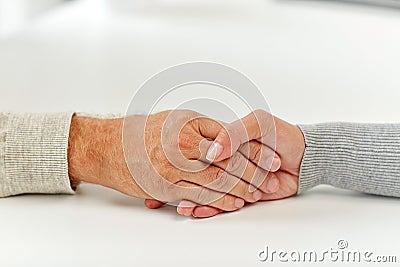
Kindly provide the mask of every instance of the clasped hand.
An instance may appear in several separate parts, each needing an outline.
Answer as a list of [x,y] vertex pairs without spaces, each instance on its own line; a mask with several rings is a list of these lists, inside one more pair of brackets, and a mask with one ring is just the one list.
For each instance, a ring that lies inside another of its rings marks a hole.
[[[146,199],[145,203],[148,208],[157,208],[168,202],[179,202],[178,213],[189,216],[202,217],[210,217],[222,212],[236,211],[248,203],[252,203],[262,200],[274,200],[296,195],[300,164],[305,148],[303,135],[298,127],[281,120],[262,110],[254,111],[242,119],[229,124],[219,122],[189,110],[162,111],[148,116],[135,115],[119,119],[93,121],[88,118],[75,118],[75,123],[82,126],[75,137],[76,141],[72,149],[71,164],[77,162],[82,168],[71,169],[72,174],[80,180],[99,184],[112,188],[129,195]],[[85,150],[81,153],[74,153],[74,147],[79,147],[81,133],[92,141],[84,144]]]

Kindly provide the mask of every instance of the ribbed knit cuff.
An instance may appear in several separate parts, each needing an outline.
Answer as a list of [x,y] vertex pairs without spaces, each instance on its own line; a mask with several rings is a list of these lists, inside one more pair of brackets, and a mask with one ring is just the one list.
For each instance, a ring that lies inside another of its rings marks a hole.
[[298,194],[319,184],[329,184],[341,188],[354,190],[367,193],[390,196],[400,196],[400,124],[371,124],[349,123],[322,123],[324,124],[304,125],[299,125],[305,138],[306,147],[300,169]]
[[68,175],[68,165],[67,156],[69,132],[71,120],[73,113],[67,113],[43,114],[1,114],[2,135],[0,135],[0,157],[3,176],[0,172],[0,196],[7,196],[28,193],[63,193],[70,194],[74,193]]

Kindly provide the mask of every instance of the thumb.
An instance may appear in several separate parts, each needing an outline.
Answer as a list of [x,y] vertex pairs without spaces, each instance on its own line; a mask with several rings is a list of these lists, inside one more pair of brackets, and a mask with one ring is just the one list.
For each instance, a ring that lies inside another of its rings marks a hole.
[[225,128],[221,128],[213,143],[208,150],[206,158],[210,161],[218,162],[230,157],[239,149],[240,145],[255,139],[260,139],[267,135],[275,136],[275,124],[273,115],[263,110],[257,110],[252,112],[243,118],[225,126]]
[[[241,140],[236,136],[234,135],[236,131],[232,131],[234,126],[232,127],[228,126],[226,129],[224,128],[220,130],[217,136],[214,141],[209,148],[206,155],[206,159],[212,162],[217,162],[223,160],[232,156],[238,149],[241,144]],[[232,129],[232,130],[229,130],[228,127]]]

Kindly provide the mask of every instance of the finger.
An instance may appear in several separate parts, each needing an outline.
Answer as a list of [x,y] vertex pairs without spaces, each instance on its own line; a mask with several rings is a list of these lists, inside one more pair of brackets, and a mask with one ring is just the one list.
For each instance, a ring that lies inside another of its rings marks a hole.
[[281,165],[281,161],[279,156],[274,150],[267,146],[257,141],[253,140],[241,145],[238,150],[239,152],[259,167],[265,170],[274,172],[278,170]]
[[295,175],[291,175],[287,173],[280,173],[278,177],[277,175],[278,183],[284,184],[284,186],[279,186],[279,190],[275,192],[268,194],[264,194],[262,200],[275,200],[289,197],[294,195],[297,193],[298,183],[298,179]]
[[182,200],[179,204],[177,208],[177,212],[182,215],[187,216],[191,216],[199,218],[206,218],[211,217],[223,212],[223,211],[217,208],[212,207],[208,206],[197,206],[197,204],[193,202],[185,200]]
[[[207,159],[211,161],[220,161],[232,156],[234,152],[236,152],[240,145],[251,140],[260,138],[266,135],[271,136],[275,136],[275,128],[274,117],[268,112],[261,110],[256,110],[243,118],[225,126],[225,128],[222,128],[215,139],[207,154]],[[274,140],[275,138],[270,139]]]
[[267,176],[266,182],[263,183],[262,187],[262,191],[266,193],[266,194],[263,195],[262,200],[265,200],[265,195],[270,195],[277,192],[280,188],[280,181],[275,173],[269,173],[268,178]]
[[[208,162],[206,154],[212,144],[209,138],[214,139],[223,127],[221,123],[208,118],[200,118],[196,120],[198,130],[201,135],[194,135],[189,139],[180,136],[180,149],[183,155],[188,159],[199,159]],[[254,141],[246,142],[239,147],[239,151],[248,158],[265,170],[275,171],[279,169],[281,162],[279,157],[273,149],[254,140]]]
[[[196,134],[192,134],[189,139],[183,132],[180,132],[179,137],[179,148],[183,155],[188,159],[198,159],[201,153],[199,149],[200,144],[205,140],[215,139],[222,128],[223,128],[222,123],[206,117],[200,117],[193,121],[193,125],[196,129]],[[205,153],[207,150],[202,151]]]
[[177,209],[178,214],[186,216],[191,216],[192,214],[192,213],[197,205],[197,204],[191,201],[185,200],[183,200],[178,204]]
[[199,218],[204,218],[211,217],[223,212],[223,211],[217,208],[212,207],[208,206],[197,206],[197,204],[193,202],[185,200],[182,200],[179,204],[177,208],[178,213],[185,216],[191,216]]
[[224,212],[224,211],[221,210],[213,207],[207,206],[196,206],[192,212],[192,216],[198,218],[206,218],[211,217]]
[[161,207],[166,203],[153,199],[145,199],[144,204],[145,202],[146,207],[152,209],[156,209]]
[[[281,160],[278,154],[274,150],[267,146],[255,140],[252,140],[241,145],[238,150],[244,157],[244,162],[247,162],[249,160],[256,165],[267,171],[271,171],[275,172],[280,168],[281,164]],[[198,157],[195,158],[202,161],[209,162],[204,155],[205,151],[209,150],[210,146],[211,146],[213,142],[207,139],[202,139],[199,143],[199,152],[193,155]],[[237,152],[236,152],[231,156],[233,157]]]
[[[256,189],[262,185],[267,177],[268,172],[260,168],[246,158],[240,153],[235,153],[232,157],[218,164],[219,169],[214,166],[210,166],[206,169],[201,171],[194,170],[188,171],[183,175],[183,179],[192,183],[198,184],[218,192],[228,193],[241,198],[248,202],[257,202],[262,196],[262,192]],[[212,142],[201,136],[194,135],[190,140],[182,139],[186,142],[182,142],[181,150],[186,158],[197,159],[201,161],[206,161],[204,152],[208,149]],[[254,150],[251,154],[258,154],[253,158],[266,158],[270,156],[269,162],[272,162],[275,154],[270,148],[260,145],[258,151],[256,146],[248,147],[244,146],[241,151],[246,151],[246,148]],[[211,127],[206,127],[205,125],[213,124],[220,125],[211,119],[203,119],[202,133],[211,136]],[[193,150],[193,143],[198,144],[197,149]],[[279,168],[280,162],[278,158],[278,166],[273,166],[275,170]],[[269,164],[267,159],[264,165]],[[205,168],[207,164],[201,165]]]
[[[267,172],[261,168],[257,168],[254,164],[245,159],[244,156],[239,153],[235,153],[233,157],[223,162],[217,163],[221,166],[215,166],[211,165],[199,172],[188,172],[184,178],[184,180],[221,193],[227,193],[252,203],[261,199],[263,193],[256,188],[267,178]],[[249,183],[253,180],[257,182],[255,187]],[[252,167],[248,168],[244,164],[249,163]],[[253,178],[253,172],[257,175]],[[234,162],[231,165],[232,158]],[[245,170],[244,174],[241,170]]]
[[[223,212],[223,211],[217,208],[208,206],[197,206],[197,204],[190,201],[184,200],[179,203],[177,210],[179,214],[186,216],[192,215],[193,217],[202,218],[206,218],[211,217]],[[279,179],[275,174],[271,174],[268,185],[267,184],[266,194],[263,194],[262,200],[273,200],[282,198],[282,193],[276,193],[279,189]],[[294,183],[294,188],[298,185]]]
[[218,136],[219,132],[223,129],[225,125],[228,125],[225,123],[221,122],[211,119],[207,117],[203,117],[198,119],[198,129],[201,136],[212,139],[214,139]]
[[234,211],[239,209],[243,207],[245,203],[243,199],[227,194],[222,193],[208,189],[186,181],[181,181],[176,184],[187,190],[181,192],[182,199],[185,199],[197,203],[201,205],[207,205],[213,207],[218,208],[225,211]]
[[[242,198],[248,202],[254,202],[259,200],[260,194],[255,192],[257,188],[267,188],[266,183],[268,183],[268,171],[259,167],[242,154],[247,154],[255,160],[263,160],[264,168],[269,168],[273,167],[273,171],[279,169],[280,165],[280,159],[276,162],[274,159],[275,152],[269,148],[253,140],[251,144],[247,143],[240,148],[243,153],[238,152],[234,153],[231,157],[222,161],[212,163],[216,166],[224,170],[229,174],[234,176],[241,181],[230,191],[222,191],[203,182],[202,185],[209,188],[222,192],[228,192],[231,194]],[[202,152],[212,142],[208,140],[204,140],[199,147]],[[225,174],[217,174],[221,175],[219,183],[225,182],[222,179],[232,179],[229,175],[221,176]],[[210,172],[217,171],[210,166]],[[253,193],[253,199],[250,198],[249,192]],[[205,160],[204,158],[200,158],[200,160]],[[218,179],[214,176],[214,180]],[[266,151],[261,151],[263,149]]]

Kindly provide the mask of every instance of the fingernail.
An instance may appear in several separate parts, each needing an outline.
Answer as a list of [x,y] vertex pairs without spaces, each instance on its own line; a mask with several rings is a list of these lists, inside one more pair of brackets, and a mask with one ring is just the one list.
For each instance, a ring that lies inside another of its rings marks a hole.
[[192,215],[192,211],[190,210],[186,210],[183,212],[183,216],[184,215],[188,217]]
[[267,190],[269,193],[273,193],[277,191],[278,191],[279,187],[279,181],[277,177],[274,176],[270,178],[267,184]]
[[181,215],[183,215],[183,211],[182,208],[178,207],[177,208],[177,213]]
[[253,194],[253,199],[256,201],[260,200],[262,197],[262,193],[258,190],[256,190]]
[[237,208],[241,208],[243,207],[245,203],[243,199],[239,198],[236,198],[235,203],[235,207]]
[[223,149],[222,145],[214,141],[208,150],[208,151],[206,155],[206,159],[210,161],[212,161],[216,158],[222,153]]
[[187,216],[186,213],[187,213],[187,209],[180,205],[181,206],[177,206],[177,213],[181,215]]
[[272,161],[271,167],[271,171],[273,171],[273,172],[278,170],[280,168],[281,162],[280,158],[279,157],[275,155]]
[[191,216],[191,211],[190,209],[178,207],[177,210],[178,214],[186,216]]

